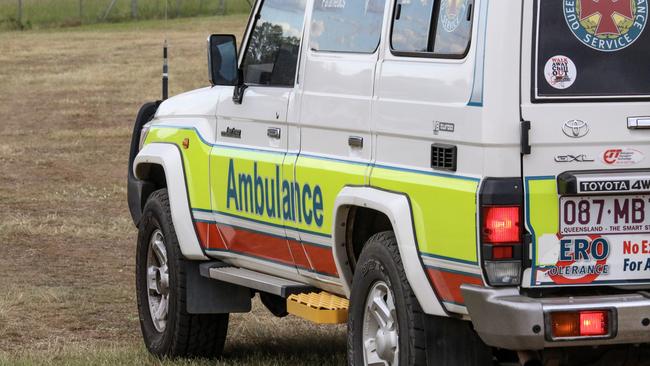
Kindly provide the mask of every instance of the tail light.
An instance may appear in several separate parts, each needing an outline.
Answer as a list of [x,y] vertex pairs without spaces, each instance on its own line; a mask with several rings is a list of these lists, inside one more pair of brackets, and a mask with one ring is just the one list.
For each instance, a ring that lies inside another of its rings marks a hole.
[[523,241],[523,191],[521,187],[521,180],[517,178],[489,179],[484,180],[480,195],[480,234],[482,262],[488,282],[492,286],[515,286],[520,284],[521,280]]
[[588,310],[587,311],[565,312],[550,313],[551,335],[552,339],[556,340],[565,338],[594,337],[605,337],[611,334],[610,310]]

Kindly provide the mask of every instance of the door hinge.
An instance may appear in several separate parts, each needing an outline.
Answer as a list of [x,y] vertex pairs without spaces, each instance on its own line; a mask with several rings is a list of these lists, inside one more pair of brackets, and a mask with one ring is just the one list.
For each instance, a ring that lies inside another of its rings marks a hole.
[[521,154],[523,155],[527,155],[531,154],[531,149],[529,137],[530,135],[531,124],[530,121],[521,121]]

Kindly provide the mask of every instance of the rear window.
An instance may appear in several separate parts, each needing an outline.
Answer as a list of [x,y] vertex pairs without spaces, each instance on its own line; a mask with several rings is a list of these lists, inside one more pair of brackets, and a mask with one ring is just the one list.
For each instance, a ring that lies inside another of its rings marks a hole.
[[535,66],[535,97],[539,99],[572,98],[580,99],[633,98],[646,97],[650,95],[650,72],[648,72],[648,63],[650,59],[650,32],[645,28],[648,21],[648,0],[536,0],[537,12]]

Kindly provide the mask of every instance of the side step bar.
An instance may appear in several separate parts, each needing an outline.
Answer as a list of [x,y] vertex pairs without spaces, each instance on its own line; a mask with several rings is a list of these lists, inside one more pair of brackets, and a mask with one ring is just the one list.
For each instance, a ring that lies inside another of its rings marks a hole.
[[308,293],[318,290],[313,287],[297,282],[280,278],[246,269],[234,267],[222,262],[208,262],[200,265],[200,272],[201,276],[233,284],[286,298],[294,294]]

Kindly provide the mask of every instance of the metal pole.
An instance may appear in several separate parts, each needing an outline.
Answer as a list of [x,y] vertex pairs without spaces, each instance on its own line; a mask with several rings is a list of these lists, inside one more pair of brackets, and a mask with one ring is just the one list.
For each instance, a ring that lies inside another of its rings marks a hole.
[[81,24],[83,21],[83,0],[79,0],[79,18]]
[[163,50],[163,64],[162,87],[162,100],[167,100],[168,98],[168,82],[169,78],[168,59],[168,45],[167,40],[165,40]]
[[180,6],[181,0],[176,0],[176,17],[178,18],[180,15]]
[[117,0],[112,0],[108,7],[107,8],[103,16],[102,20],[106,20],[106,19],[115,5],[115,4]]
[[138,17],[138,5],[137,0],[131,0],[131,16],[134,20],[135,19]]
[[226,13],[226,4],[225,0],[220,0],[219,11],[220,14],[225,15]]
[[23,9],[23,2],[22,0],[18,0],[18,4],[17,19],[18,24],[22,27]]

